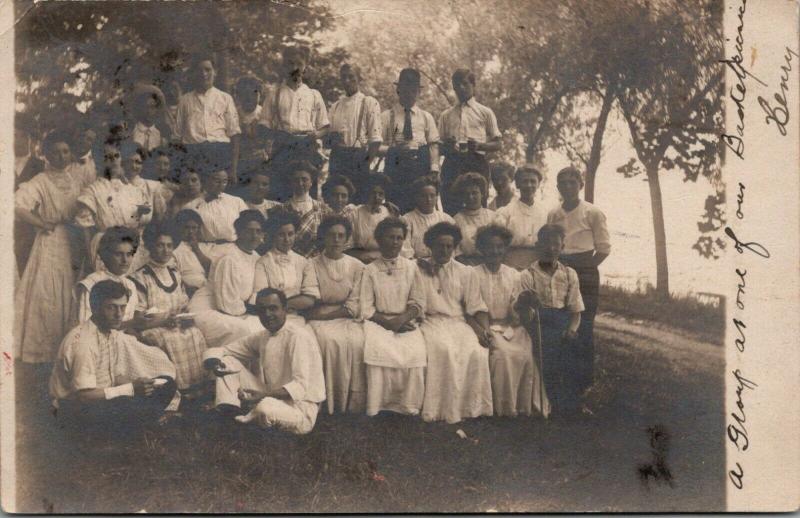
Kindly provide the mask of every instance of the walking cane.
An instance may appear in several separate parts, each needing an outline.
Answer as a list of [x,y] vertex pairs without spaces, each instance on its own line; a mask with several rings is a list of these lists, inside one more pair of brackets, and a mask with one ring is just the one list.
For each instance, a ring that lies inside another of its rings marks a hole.
[[550,410],[544,382],[544,371],[542,335],[541,330],[539,310],[537,309],[533,309],[533,329],[537,346],[537,353],[539,368],[539,383],[540,387],[539,398],[539,406],[545,419],[549,416]]

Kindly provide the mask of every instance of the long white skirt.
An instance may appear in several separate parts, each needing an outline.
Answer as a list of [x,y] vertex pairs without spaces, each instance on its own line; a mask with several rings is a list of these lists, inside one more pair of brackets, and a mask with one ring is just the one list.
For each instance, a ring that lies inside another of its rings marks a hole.
[[38,231],[23,275],[16,287],[14,312],[14,347],[15,357],[20,358],[25,362],[37,363],[54,361],[61,341],[71,327],[74,301],[73,288],[77,280],[71,263],[69,234],[64,225],[57,225],[53,231],[48,233]]
[[364,334],[362,325],[351,319],[336,319],[327,321],[313,320],[308,323],[316,335],[322,356],[327,398],[327,408],[329,413],[340,412],[348,412],[359,413],[365,411],[366,399],[366,371],[364,361]]
[[474,332],[463,319],[441,316],[426,317],[421,327],[427,347],[427,362],[425,396],[421,415],[425,421],[445,420],[449,423],[455,423],[464,418],[492,415],[493,409],[489,362],[489,351],[480,345]]
[[404,333],[394,333],[371,321],[366,321],[363,326],[365,339],[364,358],[366,365],[367,394],[366,411],[370,417],[384,410],[409,415],[417,415],[422,407],[425,388],[425,380],[426,350],[424,337],[419,329]]
[[503,416],[531,415],[533,410],[547,417],[550,411],[549,402],[545,391],[538,358],[534,358],[531,338],[522,326],[512,328],[514,335],[508,340],[500,330],[492,330],[496,346],[491,350],[489,355],[494,409],[496,415]]
[[212,292],[202,287],[192,298],[188,306],[188,311],[195,314],[194,319],[195,325],[205,337],[207,347],[219,347],[263,330],[263,326],[256,315],[246,315],[236,316],[223,313],[215,309]]

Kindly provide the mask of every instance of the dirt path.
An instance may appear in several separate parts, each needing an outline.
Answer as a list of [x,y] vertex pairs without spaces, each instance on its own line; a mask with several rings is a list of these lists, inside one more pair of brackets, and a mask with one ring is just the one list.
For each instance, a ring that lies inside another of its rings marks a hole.
[[672,364],[682,370],[716,376],[722,375],[720,367],[724,364],[724,347],[704,340],[696,335],[683,330],[669,329],[662,325],[639,320],[631,320],[615,315],[600,313],[595,320],[595,331],[598,339],[609,339],[623,346],[631,354],[659,355]]

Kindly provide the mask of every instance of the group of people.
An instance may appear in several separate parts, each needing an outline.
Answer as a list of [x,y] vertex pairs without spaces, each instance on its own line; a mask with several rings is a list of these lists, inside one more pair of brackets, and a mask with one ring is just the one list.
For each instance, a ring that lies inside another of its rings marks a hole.
[[251,76],[237,80],[233,97],[215,87],[215,61],[201,56],[192,65],[193,88],[170,107],[160,89],[141,84],[133,90],[128,120],[77,126],[70,131],[54,128],[41,141],[42,160],[29,157],[18,167],[15,209],[18,224],[33,227],[35,239],[16,254],[22,273],[15,291],[14,353],[24,362],[53,364],[49,390],[56,405],[85,415],[149,411],[162,417],[179,415],[184,401],[214,390],[209,412],[302,434],[312,430],[321,404],[330,412],[396,412],[449,423],[480,416],[509,416],[574,412],[593,378],[593,324],[599,289],[598,267],[611,248],[603,212],[581,199],[582,173],[569,166],[556,175],[561,204],[548,211],[534,200],[543,175],[532,165],[516,167],[486,158],[502,148],[501,134],[492,110],[474,100],[475,75],[457,69],[451,78],[459,103],[435,118],[415,105],[421,87],[419,71],[408,68],[399,72],[397,104],[382,113],[377,100],[360,92],[358,67],[344,63],[339,72],[344,95],[328,109],[321,95],[302,82],[308,56],[300,49],[288,48],[283,55],[284,80],[262,96],[261,84]]

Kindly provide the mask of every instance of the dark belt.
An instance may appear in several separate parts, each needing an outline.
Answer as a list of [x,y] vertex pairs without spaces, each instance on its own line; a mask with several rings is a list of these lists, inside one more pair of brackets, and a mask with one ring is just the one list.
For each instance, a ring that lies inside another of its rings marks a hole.
[[559,258],[560,261],[568,266],[575,268],[596,268],[593,264],[589,264],[595,253],[594,249],[589,251],[571,254],[562,254]]

